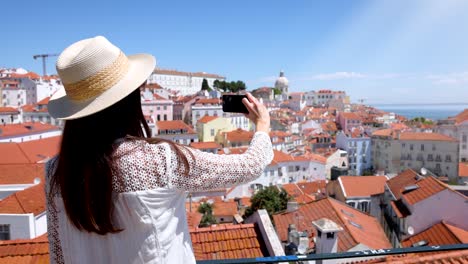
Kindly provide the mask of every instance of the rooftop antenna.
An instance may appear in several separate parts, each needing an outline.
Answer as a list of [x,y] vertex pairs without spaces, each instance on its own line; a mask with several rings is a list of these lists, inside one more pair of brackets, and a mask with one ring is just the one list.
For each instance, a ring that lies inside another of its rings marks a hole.
[[42,58],[43,75],[44,76],[48,75],[47,74],[46,69],[46,58],[48,57],[52,57],[59,56],[59,54],[40,54],[38,55],[34,55],[33,58],[35,59]]

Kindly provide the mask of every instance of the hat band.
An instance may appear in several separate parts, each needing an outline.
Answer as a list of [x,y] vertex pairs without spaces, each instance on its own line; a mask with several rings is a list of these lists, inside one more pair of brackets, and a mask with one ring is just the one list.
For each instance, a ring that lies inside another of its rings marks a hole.
[[120,53],[116,60],[111,64],[90,77],[84,79],[74,83],[64,84],[67,96],[76,101],[81,101],[86,100],[101,94],[106,91],[120,81],[125,75],[128,71],[129,65],[128,59],[122,51]]

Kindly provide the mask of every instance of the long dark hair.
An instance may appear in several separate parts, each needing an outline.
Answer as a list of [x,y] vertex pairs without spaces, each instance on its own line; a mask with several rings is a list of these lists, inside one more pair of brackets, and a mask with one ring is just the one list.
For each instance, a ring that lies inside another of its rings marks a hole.
[[[112,175],[113,161],[112,155],[115,149],[115,140],[127,137],[132,140],[143,139],[151,143],[157,143],[165,140],[152,139],[150,129],[143,115],[141,106],[140,89],[136,90],[120,101],[108,108],[89,116],[73,120],[66,121],[63,133],[59,157],[55,172],[51,180],[51,189],[49,199],[57,193],[61,195],[68,218],[78,229],[103,235],[109,233],[114,233],[122,231],[115,226],[112,217],[114,206],[113,205]],[[180,146],[170,142],[177,154],[185,164],[185,169],[189,169],[187,159],[179,148]]]

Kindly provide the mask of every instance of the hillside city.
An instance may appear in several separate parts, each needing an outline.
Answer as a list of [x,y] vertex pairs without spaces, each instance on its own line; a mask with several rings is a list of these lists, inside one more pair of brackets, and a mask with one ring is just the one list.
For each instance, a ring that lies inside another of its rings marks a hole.
[[[188,193],[186,201],[186,220],[189,226],[195,256],[198,261],[361,251],[373,252],[383,249],[464,244],[468,242],[468,109],[443,120],[411,119],[361,103],[351,103],[352,94],[337,90],[319,89],[306,92],[291,92],[286,74],[282,70],[271,86],[248,89],[255,97],[260,98],[269,110],[271,118],[270,136],[274,150],[274,158],[260,177],[246,184],[224,189]],[[49,263],[47,231],[46,199],[44,193],[45,163],[58,154],[63,122],[50,117],[47,108],[48,100],[62,85],[58,76],[37,74],[20,68],[0,68],[0,263]],[[229,82],[225,76],[203,72],[187,72],[156,68],[141,90],[142,109],[154,137],[166,139],[206,152],[233,155],[245,152],[254,134],[253,124],[241,113],[223,113],[221,97],[226,93],[244,93],[246,88],[241,81]],[[405,254],[394,256],[377,256],[358,259],[337,259],[332,263],[342,263],[354,261],[381,263],[397,260],[407,263],[435,260],[467,263],[468,250]]]

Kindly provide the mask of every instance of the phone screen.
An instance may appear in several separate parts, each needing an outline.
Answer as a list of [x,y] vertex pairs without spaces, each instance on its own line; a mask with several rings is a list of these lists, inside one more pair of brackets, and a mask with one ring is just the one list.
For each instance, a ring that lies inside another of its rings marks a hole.
[[244,113],[248,114],[249,113],[246,107],[242,102],[242,98],[246,98],[246,95],[223,95],[222,98],[222,106],[223,112]]

